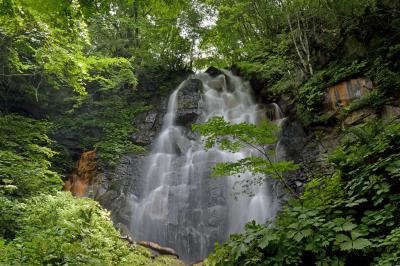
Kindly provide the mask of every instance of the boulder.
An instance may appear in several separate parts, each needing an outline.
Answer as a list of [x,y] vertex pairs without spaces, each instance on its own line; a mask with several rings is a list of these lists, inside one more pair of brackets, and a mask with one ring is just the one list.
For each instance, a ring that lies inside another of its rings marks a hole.
[[216,76],[221,75],[224,73],[221,70],[215,67],[212,66],[210,67],[204,72],[210,75],[212,77],[218,77]]

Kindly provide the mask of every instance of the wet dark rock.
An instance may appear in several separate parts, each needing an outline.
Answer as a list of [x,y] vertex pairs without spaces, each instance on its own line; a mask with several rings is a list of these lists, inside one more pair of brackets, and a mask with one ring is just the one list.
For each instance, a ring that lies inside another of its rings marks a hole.
[[300,122],[296,120],[287,120],[282,124],[282,128],[281,133],[279,144],[283,147],[283,153],[284,159],[289,160],[293,160],[299,158],[303,155],[303,150],[306,143],[306,134]]
[[198,106],[198,104],[201,98],[201,94],[203,89],[203,86],[201,81],[197,79],[188,79],[183,85],[180,89],[178,93],[177,98],[178,103],[176,117],[176,124],[184,126],[188,126],[196,121],[200,113]]
[[161,108],[157,109],[153,109],[146,112],[141,113],[136,116],[134,120],[134,125],[136,129],[135,133],[132,134],[131,138],[134,144],[145,146],[149,146],[156,137],[160,130],[162,126],[163,118],[166,112],[166,108]]
[[210,67],[204,72],[215,78],[216,77],[220,76],[219,78],[213,81],[214,83],[212,87],[213,87],[218,90],[222,90],[225,85],[228,91],[233,91],[234,87],[234,85],[232,82],[230,77],[221,70],[217,68],[213,67]]
[[145,166],[145,155],[128,154],[123,156],[119,164],[114,168],[105,167],[102,174],[101,183],[88,187],[87,191],[87,195],[95,199],[101,203],[104,208],[111,211],[113,221],[120,228],[129,228],[132,212],[131,214],[130,198],[134,195],[139,195],[143,190],[138,181],[139,177],[143,174]]
[[211,77],[215,77],[224,73],[219,69],[215,67],[212,66],[210,67],[204,72],[210,75]]
[[328,154],[334,150],[339,144],[343,134],[336,128],[325,127],[313,128],[307,131],[305,130],[300,122],[294,118],[290,118],[282,126],[281,136],[278,147],[278,152],[282,159],[293,161],[299,166],[299,169],[285,174],[285,176],[292,188],[299,193],[304,190],[304,185],[311,177],[318,175],[330,176],[333,172],[333,168],[328,162],[327,158]]

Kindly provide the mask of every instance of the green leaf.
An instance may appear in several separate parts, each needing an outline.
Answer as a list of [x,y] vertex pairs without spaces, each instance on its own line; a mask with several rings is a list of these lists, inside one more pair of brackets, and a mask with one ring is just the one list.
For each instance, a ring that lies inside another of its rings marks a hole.
[[355,249],[359,250],[363,249],[372,245],[372,243],[367,239],[363,238],[359,238],[359,239],[354,240],[352,244],[352,248]]
[[266,248],[269,244],[270,242],[278,239],[278,236],[275,234],[271,232],[271,233],[268,232],[264,234],[264,235],[261,239],[258,244],[258,248],[259,247],[262,249]]

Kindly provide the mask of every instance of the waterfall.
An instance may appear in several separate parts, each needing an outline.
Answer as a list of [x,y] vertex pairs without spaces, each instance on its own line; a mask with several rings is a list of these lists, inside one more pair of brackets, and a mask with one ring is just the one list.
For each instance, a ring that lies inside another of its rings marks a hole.
[[[221,242],[227,239],[230,233],[242,231],[246,222],[253,220],[259,223],[263,223],[268,219],[274,217],[279,206],[279,202],[271,189],[271,182],[267,182],[262,186],[254,189],[252,196],[242,195],[235,199],[231,194],[233,185],[238,178],[228,177],[215,179],[210,177],[210,172],[213,165],[218,162],[226,162],[238,160],[255,152],[249,149],[244,149],[236,153],[231,153],[214,148],[207,151],[202,147],[199,136],[189,135],[188,129],[176,123],[175,119],[178,106],[178,93],[185,85],[184,81],[170,96],[168,104],[168,109],[163,121],[162,131],[154,143],[151,154],[147,158],[146,173],[140,181],[143,189],[142,193],[132,198],[132,206],[131,229],[137,240],[153,241],[175,249],[182,259],[191,262],[204,258],[213,248],[215,242]],[[220,116],[233,123],[247,122],[256,124],[266,118],[265,111],[256,104],[252,98],[250,85],[228,71],[224,71],[221,75],[214,78],[204,73],[195,75],[192,79],[199,79],[203,86],[202,96],[198,105],[200,114],[197,119],[197,123],[202,123],[214,116]],[[279,108],[276,112],[277,119],[282,120],[283,116]],[[246,179],[252,177],[247,173],[240,177]]]

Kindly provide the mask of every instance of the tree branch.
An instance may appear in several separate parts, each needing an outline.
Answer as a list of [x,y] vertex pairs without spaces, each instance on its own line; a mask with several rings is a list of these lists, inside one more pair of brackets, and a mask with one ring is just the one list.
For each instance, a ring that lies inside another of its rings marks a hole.
[[294,32],[291,21],[289,16],[286,16],[287,20],[292,37],[293,42],[295,47],[295,49],[299,57],[301,63],[305,71],[308,72],[307,64],[306,63],[301,53],[297,44],[296,37],[295,39]]
[[40,73],[36,72],[34,73],[21,73],[5,74],[0,74],[0,76],[8,77],[17,76],[34,76]]
[[40,75],[40,79],[38,84],[37,85],[35,89],[35,96],[37,103],[38,101],[38,90],[41,84],[43,77],[43,75]]
[[268,162],[270,166],[274,172],[278,177],[284,184],[287,189],[289,190],[292,195],[301,201],[301,199],[297,194],[290,186],[285,179],[274,166],[272,161],[268,155],[266,151],[261,150],[260,148],[249,142],[241,138],[238,138],[241,142],[250,147],[253,148],[261,153]]

